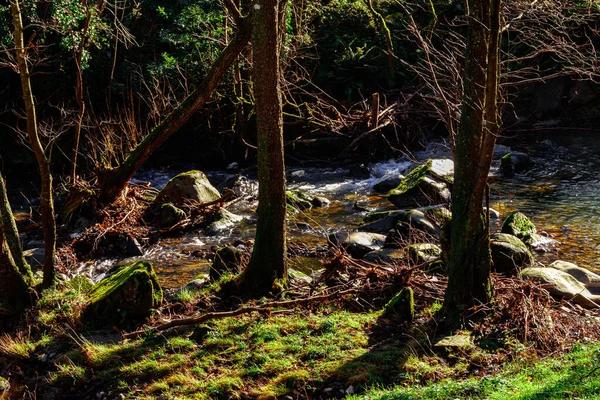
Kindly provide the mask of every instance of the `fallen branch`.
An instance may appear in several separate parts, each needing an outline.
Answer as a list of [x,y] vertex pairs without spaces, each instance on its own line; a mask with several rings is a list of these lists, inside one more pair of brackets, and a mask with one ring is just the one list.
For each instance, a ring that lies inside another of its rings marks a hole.
[[[268,315],[276,313],[277,311],[273,312],[269,309],[274,308],[288,307],[311,302],[329,299],[338,296],[342,296],[348,294],[361,292],[363,288],[353,288],[342,290],[323,295],[308,297],[285,301],[276,301],[267,303],[257,306],[245,306],[232,311],[214,312],[209,312],[196,317],[184,318],[169,321],[152,328],[153,331],[163,331],[170,328],[193,325],[205,322],[209,320],[227,318],[256,312]],[[134,338],[146,334],[149,330],[140,330],[124,334],[122,338]]]

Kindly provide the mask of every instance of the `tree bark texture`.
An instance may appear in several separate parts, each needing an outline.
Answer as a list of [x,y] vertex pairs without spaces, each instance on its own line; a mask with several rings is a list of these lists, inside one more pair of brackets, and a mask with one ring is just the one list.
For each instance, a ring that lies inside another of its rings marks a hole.
[[22,310],[27,306],[31,304],[34,297],[34,293],[23,277],[18,271],[18,269],[12,257],[10,248],[6,242],[3,229],[0,229],[0,313],[6,313],[13,314]]
[[23,276],[27,283],[31,284],[33,280],[33,276],[31,270],[25,260],[16,224],[7,195],[5,181],[0,173],[0,216],[1,228],[5,237],[6,241],[11,253],[12,258],[18,270]]
[[250,40],[252,29],[250,21],[246,18],[240,18],[238,24],[238,30],[229,43],[214,63],[199,87],[195,90],[166,118],[151,131],[129,155],[120,166],[115,169],[106,171],[99,176],[102,201],[109,202],[115,200],[123,191],[135,173],[153,153],[163,143],[183,126],[191,116],[203,107],[211,97],[213,92],[217,87],[223,76],[234,62]]
[[54,268],[56,248],[56,226],[54,216],[52,178],[49,160],[46,156],[39,137],[35,104],[32,92],[26,50],[24,43],[24,36],[22,18],[18,0],[14,0],[10,3],[14,26],[14,36],[16,56],[25,105],[27,125],[27,133],[29,142],[34,153],[39,167],[41,180],[41,188],[40,197],[43,235],[44,239],[45,257],[43,269],[43,279],[42,286],[47,287],[53,283],[55,273]]
[[491,285],[490,280],[491,258],[489,244],[489,223],[483,212],[483,203],[494,146],[498,130],[497,105],[498,79],[498,44],[500,9],[500,0],[469,0],[467,4],[468,29],[464,71],[464,90],[459,127],[456,143],[454,185],[452,199],[452,221],[448,272],[449,280],[445,298],[445,307],[451,311],[460,311],[475,304],[488,302],[491,297]]
[[253,76],[258,142],[258,169],[259,197],[257,229],[252,255],[244,276],[244,281],[249,284],[252,290],[259,292],[266,292],[273,288],[274,284],[278,281],[285,283],[287,277],[285,221],[286,217],[285,174],[284,157],[282,107],[279,67],[278,0],[258,0],[254,5],[252,45],[253,53]]

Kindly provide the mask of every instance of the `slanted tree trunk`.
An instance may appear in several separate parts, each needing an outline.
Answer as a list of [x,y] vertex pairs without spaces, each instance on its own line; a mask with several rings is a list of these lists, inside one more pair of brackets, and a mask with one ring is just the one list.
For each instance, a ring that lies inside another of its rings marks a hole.
[[257,227],[254,246],[250,261],[242,280],[254,291],[264,293],[272,289],[276,282],[284,283],[287,277],[285,220],[286,214],[285,175],[283,137],[282,105],[279,67],[278,0],[258,0],[254,6],[252,45],[253,53],[253,69],[252,73],[254,85],[255,108],[257,117],[259,202]]
[[33,275],[25,260],[22,249],[17,227],[7,195],[5,181],[0,173],[0,220],[5,239],[10,250],[12,258],[19,271],[23,276],[27,283],[31,284],[33,280]]
[[45,255],[42,287],[48,287],[53,283],[55,272],[54,267],[56,248],[56,227],[54,213],[52,178],[49,160],[46,156],[39,137],[35,104],[32,92],[26,51],[24,43],[24,39],[22,18],[18,0],[12,0],[10,4],[13,19],[15,48],[16,56],[25,105],[27,126],[27,133],[30,145],[35,155],[40,172],[41,182],[40,198]]
[[124,190],[128,182],[142,165],[153,153],[164,142],[182,127],[192,115],[202,108],[210,98],[224,75],[250,40],[252,30],[252,26],[247,18],[238,18],[238,30],[227,46],[214,63],[199,87],[195,90],[166,118],[153,129],[128,156],[120,166],[115,169],[106,171],[100,174],[99,179],[102,201],[107,202],[115,200]]
[[458,134],[456,140],[454,185],[452,199],[452,219],[448,273],[449,282],[445,297],[445,308],[454,313],[476,304],[488,302],[491,297],[490,268],[491,260],[489,242],[489,222],[483,212],[482,204],[484,199],[490,165],[497,133],[498,47],[500,0],[468,0],[467,9],[468,28],[464,72],[464,90]]
[[[0,174],[0,220],[2,223],[0,226],[0,307],[4,309],[0,311],[12,313],[18,312],[31,303],[32,299],[35,294],[30,287],[31,279],[31,272],[24,262],[16,228],[10,207],[6,198],[6,192],[4,180]],[[18,254],[21,259],[22,265],[18,266],[12,254]],[[25,275],[18,271],[26,268]]]

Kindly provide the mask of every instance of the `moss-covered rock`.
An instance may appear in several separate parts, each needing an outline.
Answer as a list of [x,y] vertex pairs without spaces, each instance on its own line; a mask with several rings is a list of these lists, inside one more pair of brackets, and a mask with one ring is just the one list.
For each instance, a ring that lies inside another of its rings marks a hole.
[[297,190],[291,191],[286,191],[286,200],[287,204],[301,211],[304,210],[309,209],[313,207],[313,198],[309,196],[305,193],[301,191]]
[[534,164],[530,156],[525,153],[519,152],[511,152],[506,154],[501,158],[500,163],[500,168],[505,177],[511,177],[518,173],[524,172],[530,169]]
[[388,315],[391,314],[395,314],[399,315],[402,319],[410,321],[414,320],[414,293],[411,287],[406,287],[398,293],[385,305],[384,310],[384,314]]
[[218,200],[221,196],[217,189],[211,184],[206,176],[203,172],[196,170],[186,172],[182,173],[172,178],[162,190],[160,191],[155,200],[155,204],[171,203],[178,205],[188,201],[192,201],[202,203],[208,203]]
[[406,176],[399,174],[386,178],[377,183],[373,186],[373,190],[378,193],[385,194],[392,190],[400,185],[400,184],[405,177]]
[[410,261],[414,264],[430,263],[440,258],[442,252],[441,248],[437,245],[432,243],[415,243],[417,244],[412,244],[405,247],[405,251]]
[[209,272],[210,280],[214,281],[218,280],[226,273],[231,273],[236,274],[240,272],[244,254],[240,249],[228,246],[227,247],[223,247],[217,250],[213,262],[210,267]]
[[580,282],[567,272],[552,268],[524,268],[520,274],[522,278],[534,281],[543,284],[553,296],[570,300],[586,308],[597,308],[600,303],[600,296],[591,294],[587,288]]
[[508,274],[513,274],[519,269],[523,268],[532,264],[534,260],[533,256],[525,244],[518,238],[512,235],[502,233],[498,233],[491,236],[490,245],[493,264],[493,268],[496,272]]
[[451,195],[446,183],[440,181],[427,175],[431,171],[432,159],[427,162],[417,167],[410,172],[400,183],[397,187],[389,192],[387,196],[388,200],[396,206],[400,208],[438,204],[450,202]]
[[147,317],[152,309],[157,308],[163,300],[163,293],[151,264],[147,262],[140,261],[122,269],[94,285],[89,294],[90,299],[82,314],[82,318],[85,323],[95,326],[118,326],[127,325]]
[[182,210],[171,203],[165,203],[160,206],[157,217],[156,221],[157,225],[163,228],[168,228],[173,226],[182,221],[186,218],[186,213]]
[[516,211],[507,215],[504,221],[501,229],[501,233],[509,234],[521,239],[526,243],[530,242],[536,233],[536,229],[535,225],[531,222],[529,218],[520,212]]

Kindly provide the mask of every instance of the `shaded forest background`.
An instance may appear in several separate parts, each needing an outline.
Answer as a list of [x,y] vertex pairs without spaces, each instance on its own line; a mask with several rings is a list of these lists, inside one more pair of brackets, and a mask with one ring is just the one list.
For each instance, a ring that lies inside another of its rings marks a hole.
[[[457,122],[461,89],[461,58],[464,41],[464,3],[453,1],[418,1],[413,4],[391,0],[340,0],[326,1],[296,0],[284,4],[282,64],[284,79],[284,126],[287,162],[320,163],[374,160],[397,155],[408,147],[423,144],[426,136],[451,134]],[[223,3],[208,1],[116,1],[112,3],[62,0],[52,2],[24,1],[23,10],[39,124],[55,175],[67,178],[72,168],[73,143],[78,121],[77,76],[77,53],[80,49],[84,108],[78,175],[90,180],[99,169],[117,166],[140,139],[169,114],[200,82],[237,27]],[[598,38],[597,6],[591,3],[510,1],[505,5],[501,46],[504,126],[509,129],[528,129],[552,124],[590,126],[598,115],[594,80],[597,68],[592,53]],[[153,156],[148,166],[174,167],[192,163],[202,169],[220,169],[235,161],[243,167],[253,165],[256,159],[256,138],[252,96],[250,49],[246,50],[224,79],[210,102]],[[0,137],[3,171],[10,178],[28,171],[35,181],[35,160],[22,139],[25,126],[19,77],[10,67],[12,43],[9,7],[0,5],[0,26],[5,68],[0,68]],[[367,136],[360,136],[374,127],[370,118],[374,92],[380,96],[378,129]],[[88,26],[83,27],[88,10],[94,10]]]

